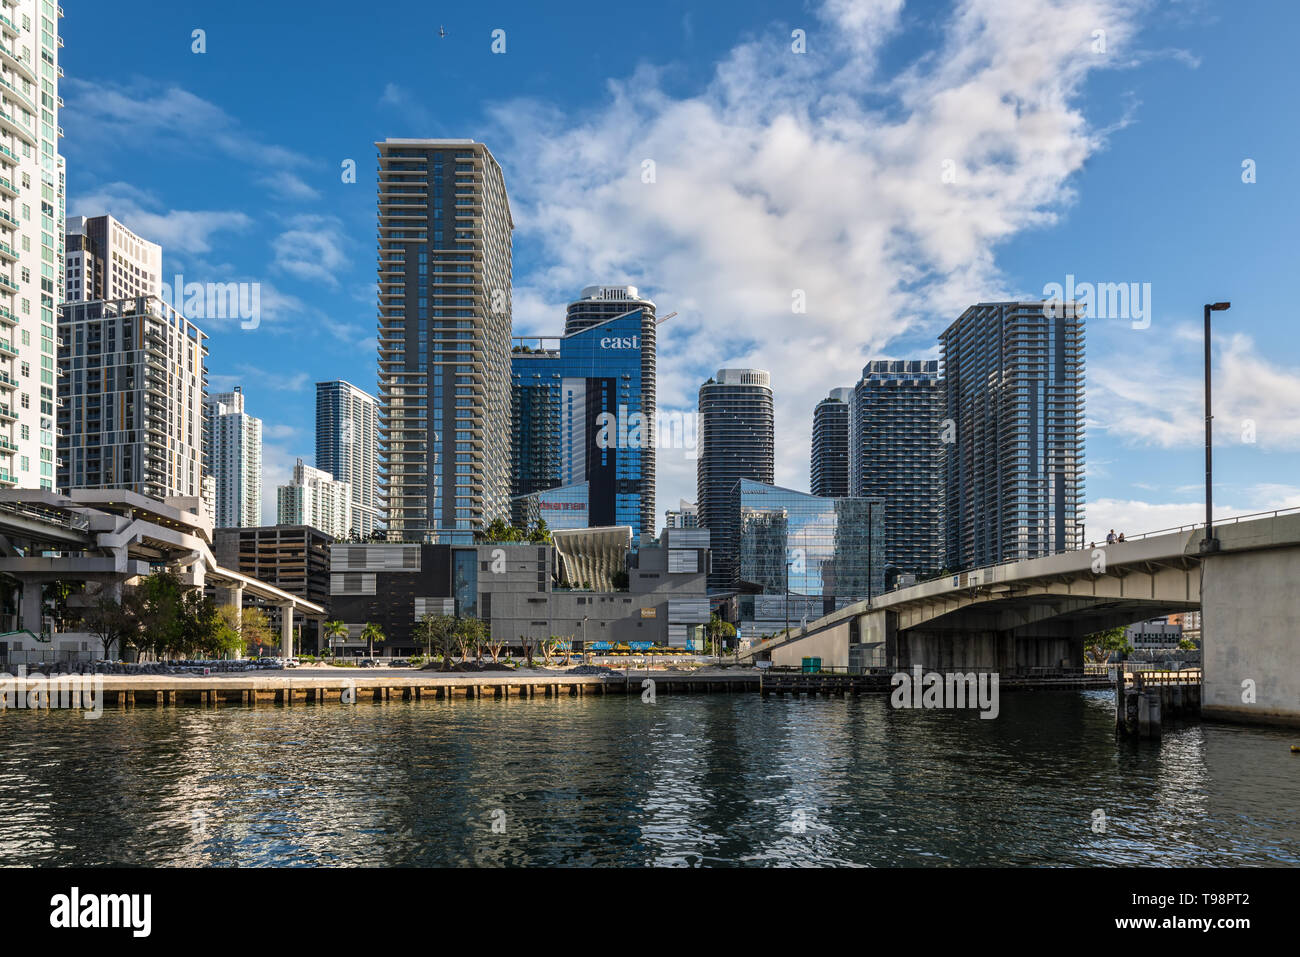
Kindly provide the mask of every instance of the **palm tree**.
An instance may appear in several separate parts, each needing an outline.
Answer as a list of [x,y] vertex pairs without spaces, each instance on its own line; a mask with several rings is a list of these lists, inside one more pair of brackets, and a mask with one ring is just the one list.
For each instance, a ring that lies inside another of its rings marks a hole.
[[340,620],[332,620],[324,623],[322,627],[322,634],[326,641],[332,653],[333,649],[333,641],[335,638],[346,639],[348,636],[348,629],[346,624]]
[[385,636],[380,626],[373,623],[367,623],[362,632],[360,637],[368,643],[368,657],[373,658],[373,646],[376,641],[381,642],[385,640]]

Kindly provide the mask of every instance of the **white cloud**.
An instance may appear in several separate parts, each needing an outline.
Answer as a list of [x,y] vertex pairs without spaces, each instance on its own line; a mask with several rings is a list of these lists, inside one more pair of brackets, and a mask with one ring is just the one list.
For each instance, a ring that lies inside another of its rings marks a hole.
[[[241,165],[275,171],[311,166],[314,162],[299,152],[265,142],[253,131],[247,129],[219,106],[180,87],[141,82],[120,85],[101,80],[92,81],[70,78],[61,81],[60,92],[68,99],[63,121],[69,126],[68,148],[85,154],[81,161],[92,161],[105,143],[129,144],[136,150],[147,144],[174,152],[195,155],[219,153]],[[84,150],[77,144],[90,144]]]
[[[901,26],[898,3],[887,0],[828,0],[808,28],[809,54],[792,53],[788,28],[733,48],[704,89],[684,98],[672,96],[649,66],[609,86],[608,102],[585,116],[566,115],[535,101],[508,102],[494,111],[520,241],[537,244],[549,268],[518,281],[514,299],[525,326],[544,321],[558,331],[561,313],[544,314],[537,306],[564,302],[590,282],[628,281],[654,296],[661,312],[681,312],[661,335],[660,401],[663,406],[693,406],[699,383],[718,367],[745,364],[771,369],[777,400],[777,481],[806,489],[811,410],[830,387],[855,383],[866,360],[880,355],[902,335],[936,333],[934,316],[953,318],[970,302],[1008,294],[993,255],[999,244],[1027,230],[1051,224],[1073,199],[1069,180],[1104,142],[1076,105],[1084,79],[1114,62],[1091,51],[1092,30],[1105,27],[1111,55],[1126,51],[1139,5],[1113,0],[960,0],[942,22],[940,49],[918,59],[892,78],[879,78],[872,65]],[[694,498],[693,470],[684,466],[660,470],[659,499]],[[791,312],[793,290],[807,294],[807,314]],[[958,174],[955,184],[942,182],[947,159]],[[644,160],[654,162],[654,183],[643,182]]]
[[325,216],[300,216],[292,219],[287,230],[281,233],[272,243],[275,254],[274,267],[299,279],[320,282],[332,288],[339,286],[339,275],[349,265],[346,250],[348,244],[342,225],[337,218]]
[[68,204],[69,215],[96,216],[106,214],[112,215],[134,232],[163,247],[165,253],[205,253],[211,251],[214,233],[245,231],[253,221],[242,211],[166,209],[163,203],[153,194],[122,182],[113,182],[102,185],[95,190],[72,198]]
[[[1088,502],[1086,536],[1089,542],[1103,543],[1110,529],[1130,537],[1153,532],[1203,525],[1205,518],[1205,501],[1189,500],[1171,503],[1154,503],[1145,501],[1106,498]],[[1300,489],[1281,485],[1259,485],[1242,492],[1247,501],[1245,505],[1215,505],[1214,514],[1216,522],[1236,516],[1249,515],[1268,511],[1300,507]]]
[[[1202,331],[1183,325],[1170,330],[1136,332],[1105,364],[1092,366],[1089,407],[1094,425],[1128,444],[1163,448],[1196,447],[1204,443],[1204,395]],[[1300,369],[1286,368],[1260,355],[1251,337],[1241,333],[1217,334],[1215,341],[1213,392],[1216,443],[1252,443],[1262,449],[1294,450],[1300,447]]]

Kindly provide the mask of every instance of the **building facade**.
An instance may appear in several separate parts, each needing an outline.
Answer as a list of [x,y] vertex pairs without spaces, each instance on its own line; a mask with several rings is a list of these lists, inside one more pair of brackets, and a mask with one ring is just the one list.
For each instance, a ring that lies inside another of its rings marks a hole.
[[937,574],[944,566],[943,532],[944,458],[944,391],[937,360],[881,360],[868,363],[853,392],[850,420],[850,495],[884,499],[887,540],[886,561],[890,580],[903,574],[921,577]]
[[740,616],[746,638],[774,617],[784,618],[784,596],[789,596],[791,622],[797,622],[804,617],[818,618],[855,602],[879,595],[884,590],[886,549],[885,504],[881,498],[826,498],[741,478],[737,484],[734,499],[738,544],[735,589],[740,592]]
[[297,459],[291,484],[277,487],[277,525],[305,525],[318,529],[333,540],[347,539],[357,527],[353,511],[353,491],[349,483],[335,480],[331,473],[305,465],[302,459]]
[[64,225],[67,169],[59,152],[60,52],[63,42],[57,31],[63,8],[50,0],[15,0],[7,2],[0,40],[0,200],[0,487],[55,489],[60,468],[56,437],[60,384],[57,328],[65,273]]
[[954,426],[953,442],[945,445],[945,519],[947,564],[950,569],[964,569],[1058,553],[1084,545],[1084,331],[1081,313],[1074,303],[1008,302],[971,305],[940,337],[946,393],[946,417]]
[[70,216],[65,219],[66,258],[65,299],[71,301],[116,300],[161,294],[162,247],[138,236],[109,214],[95,217]]
[[641,514],[640,521],[633,523],[638,539],[653,539],[656,523],[656,444],[653,431],[657,410],[657,318],[655,302],[640,294],[636,286],[594,285],[583,288],[578,299],[568,304],[566,311],[565,333],[567,337],[601,323],[636,312],[640,314],[641,324],[635,349],[641,364],[636,402],[651,428],[637,458],[635,483]]
[[[323,607],[328,607],[330,591],[330,537],[317,528],[302,524],[216,529],[213,539],[213,555],[222,567],[234,570]],[[299,646],[305,649],[319,646],[319,622],[297,616],[304,629]],[[277,623],[281,610],[272,605],[266,611]],[[244,604],[253,605],[257,600],[246,594]]]
[[219,528],[248,527],[262,525],[262,420],[245,413],[245,398],[239,386],[232,391],[209,396],[204,402],[206,436],[205,469],[214,479],[215,525]]
[[502,169],[485,145],[469,140],[392,138],[376,144],[379,151],[379,481],[390,541],[472,542],[473,531],[509,514],[511,451],[511,339],[512,221]]
[[454,545],[334,545],[331,550],[331,611],[348,625],[350,648],[365,648],[359,637],[366,623],[373,622],[383,627],[391,653],[410,653],[418,650],[413,626],[424,614],[475,617],[487,623],[492,637],[517,652],[526,640],[536,644],[552,635],[571,639],[578,650],[600,643],[635,642],[675,647],[701,647],[709,613],[706,579],[709,557],[707,531],[672,531],[659,544],[645,544],[635,553],[624,547],[629,563],[626,591],[566,590],[556,588],[556,551],[549,545],[516,544]]
[[354,530],[363,537],[370,537],[381,525],[377,479],[377,404],[374,397],[346,381],[336,380],[316,383],[316,468],[332,475],[334,479],[349,484],[352,498],[350,532]]
[[206,386],[206,335],[195,325],[156,296],[116,301],[69,303],[62,308],[59,355],[61,404],[58,414],[60,452],[59,489],[126,489],[159,500],[175,497],[203,497],[204,401]]
[[519,498],[543,490],[586,484],[591,526],[628,526],[634,529],[634,546],[655,536],[655,515],[645,504],[653,501],[654,419],[645,409],[644,375],[647,367],[642,336],[648,320],[640,308],[612,318],[571,323],[571,330],[558,340],[517,339],[512,356],[513,400],[517,446],[514,454],[512,483]]
[[811,441],[810,476],[810,490],[813,495],[825,497],[845,497],[849,495],[849,479],[850,415],[853,389],[836,388],[815,407]]
[[697,465],[697,499],[700,526],[711,531],[713,572],[709,579],[710,589],[725,590],[732,588],[736,579],[737,543],[733,497],[739,480],[748,479],[770,485],[774,479],[774,405],[769,372],[751,369],[722,369],[699,389],[699,449]]
[[665,510],[665,529],[687,529],[700,527],[698,508],[695,503],[682,499],[677,509],[671,509]]

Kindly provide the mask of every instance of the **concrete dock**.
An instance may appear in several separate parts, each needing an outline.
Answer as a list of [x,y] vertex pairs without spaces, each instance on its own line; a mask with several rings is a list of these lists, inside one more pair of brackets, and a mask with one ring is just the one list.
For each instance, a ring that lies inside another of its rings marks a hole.
[[[758,672],[708,672],[700,673],[653,671],[610,675],[581,675],[535,670],[522,674],[502,672],[452,673],[398,669],[326,669],[202,675],[76,676],[84,686],[93,681],[96,694],[102,693],[104,708],[245,705],[273,704],[282,706],[391,700],[578,697],[593,695],[649,693],[652,680],[654,694],[751,692],[759,690],[760,678]],[[47,686],[56,690],[61,681],[31,676],[11,682],[29,691]],[[0,712],[6,708],[5,696],[0,693]]]

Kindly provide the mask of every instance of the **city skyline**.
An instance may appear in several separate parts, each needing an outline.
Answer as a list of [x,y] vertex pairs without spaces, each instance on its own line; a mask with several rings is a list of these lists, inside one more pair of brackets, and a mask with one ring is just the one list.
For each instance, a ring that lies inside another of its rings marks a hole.
[[[1218,500],[1224,513],[1300,502],[1286,454],[1296,449],[1297,355],[1285,335],[1280,246],[1295,200],[1269,184],[1284,184],[1295,132],[1251,121],[1262,107],[1242,90],[1286,81],[1281,57],[1232,58],[1200,59],[1209,42],[1232,51],[1247,41],[1242,25],[1163,14],[1083,1],[1065,5],[1079,36],[1052,40],[1063,67],[1049,75],[1026,71],[1007,92],[1028,102],[1049,93],[1043,163],[1012,152],[1001,178],[969,145],[1001,119],[995,102],[957,127],[950,147],[926,138],[938,128],[937,103],[960,88],[982,97],[1006,81],[987,69],[927,65],[899,80],[882,121],[914,123],[918,141],[906,156],[890,156],[869,132],[837,144],[829,116],[793,109],[803,90],[859,56],[876,65],[849,93],[864,98],[936,48],[969,49],[983,36],[1007,50],[1044,23],[1028,8],[1020,25],[1004,25],[993,8],[972,2],[970,22],[919,20],[952,5],[915,4],[874,31],[836,21],[834,9],[763,5],[743,15],[678,17],[639,28],[658,39],[652,62],[682,68],[670,83],[639,72],[635,63],[596,58],[616,87],[548,74],[537,47],[576,47],[602,23],[550,25],[520,7],[504,12],[509,52],[493,55],[488,24],[455,23],[432,61],[439,76],[473,73],[480,84],[465,101],[439,105],[404,62],[417,38],[397,40],[381,80],[333,99],[333,90],[285,90],[292,106],[331,99],[342,120],[327,135],[228,95],[221,83],[259,54],[259,42],[210,30],[202,55],[185,43],[151,61],[147,76],[123,79],[94,62],[92,36],[111,39],[126,28],[92,7],[65,23],[69,215],[113,214],[133,232],[165,247],[164,279],[262,282],[262,314],[256,329],[208,317],[188,317],[213,337],[209,365],[214,392],[239,384],[267,417],[265,487],[287,482],[294,458],[311,454],[311,383],[336,377],[374,387],[373,142],[402,135],[473,137],[498,154],[518,217],[514,333],[549,333],[574,287],[625,280],[679,316],[660,330],[659,405],[666,411],[693,410],[693,390],[713,368],[745,365],[772,369],[776,400],[777,484],[806,489],[812,409],[830,384],[845,385],[871,359],[937,357],[936,335],[971,303],[1041,297],[1049,284],[1150,282],[1148,296],[1132,316],[1090,320],[1088,538],[1099,539],[1111,525],[1133,532],[1196,521],[1200,506],[1199,304],[1231,297],[1217,355]],[[725,156],[748,156],[749,166],[692,171],[665,132],[692,105],[704,111],[696,136],[709,142],[727,108],[748,110],[749,124]],[[1186,148],[1183,131],[1151,121],[1191,99],[1224,130],[1206,150]],[[694,463],[679,449],[659,450],[657,501],[694,500]],[[890,183],[918,195],[868,207],[847,151],[883,162]],[[845,229],[838,210],[825,206],[816,178],[773,176],[790,165],[820,171],[846,213],[869,223],[840,242],[799,243]],[[154,157],[94,151],[97,137],[129,123],[160,151]],[[708,188],[735,202],[745,189],[781,203],[762,215],[738,205],[723,224],[716,204],[691,206]],[[565,143],[598,128],[608,134],[604,155],[562,166]],[[879,265],[908,261],[932,274],[905,298]],[[720,66],[745,73],[774,105],[761,108],[717,79]],[[646,213],[661,244],[653,257],[621,227],[631,212]],[[526,76],[536,104],[560,106],[573,120],[523,110],[512,94]],[[902,228],[910,238],[905,258],[870,241],[871,230]],[[200,118],[220,148],[214,158],[197,157],[186,145]],[[787,263],[765,265],[770,226],[788,231]],[[1146,163],[1154,141],[1166,142],[1170,162],[1155,190]],[[366,27],[347,40],[363,65],[382,48]],[[619,109],[644,121],[645,140],[630,140]],[[794,29],[808,32],[808,60],[789,48]],[[743,232],[753,239],[749,253],[721,254]],[[283,337],[310,322],[314,333],[298,347]],[[641,82],[668,95],[656,105],[637,92]],[[791,208],[821,211],[815,230]],[[1172,244],[1140,241],[1155,231],[1178,236]],[[1235,247],[1250,254],[1211,258],[1210,250]],[[841,278],[857,255],[862,281]],[[339,177],[346,160],[355,161],[356,183]],[[931,227],[946,218],[952,227],[941,241]],[[801,289],[807,312],[790,311]],[[167,18],[148,30],[181,29]]]

